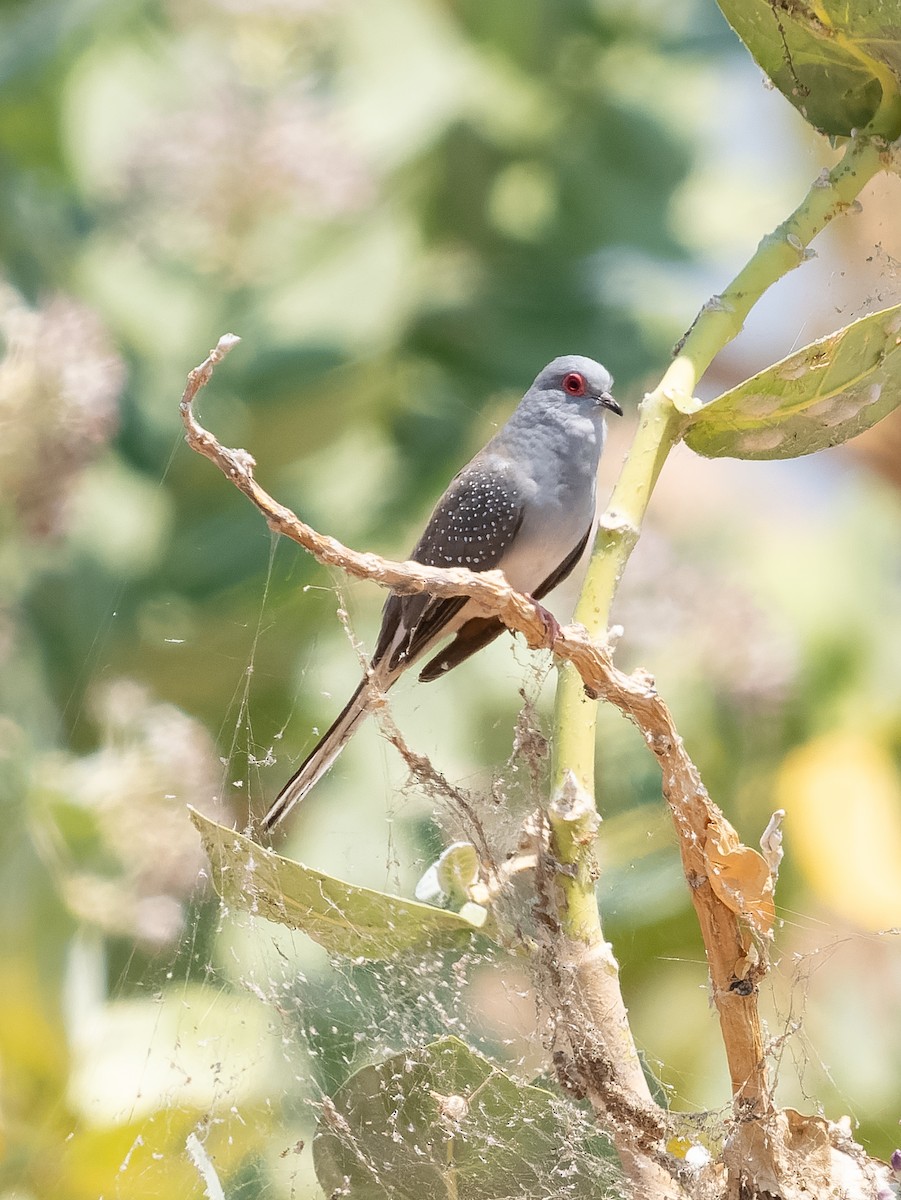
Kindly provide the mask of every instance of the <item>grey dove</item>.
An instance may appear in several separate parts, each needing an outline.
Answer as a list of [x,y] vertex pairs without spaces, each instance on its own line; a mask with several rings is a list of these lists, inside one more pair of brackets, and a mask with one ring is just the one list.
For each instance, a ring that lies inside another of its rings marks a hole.
[[[568,355],[554,359],[539,374],[507,422],[454,478],[432,513],[410,559],[434,567],[467,567],[477,572],[500,568],[513,588],[539,600],[567,577],[582,555],[594,526],[597,470],[605,436],[605,412],[623,413],[611,394],[612,378],[605,368],[587,357]],[[371,707],[373,693],[385,693],[407,669],[453,633],[454,638],[420,670],[420,681],[434,680],[495,639],[506,628],[498,618],[476,615],[467,597],[436,598],[426,594],[390,595],[384,608],[378,641],[367,673],[339,716],[282,789],[263,820],[263,829],[272,830],[329,769]]]

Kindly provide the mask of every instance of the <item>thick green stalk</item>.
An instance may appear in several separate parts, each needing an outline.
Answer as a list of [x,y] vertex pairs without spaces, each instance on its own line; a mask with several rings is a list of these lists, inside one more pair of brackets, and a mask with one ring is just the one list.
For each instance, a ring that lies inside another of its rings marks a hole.
[[[610,607],[625,564],[638,538],[643,517],[655,483],[667,454],[681,435],[686,419],[664,392],[662,386],[642,401],[638,429],[607,510],[601,519],[595,548],[574,618],[588,629],[594,639],[602,638],[606,632]],[[594,795],[595,732],[597,705],[585,697],[582,681],[574,667],[567,663],[559,668],[554,746],[556,767],[555,786],[559,788],[566,771],[570,770],[581,788],[590,795]],[[691,397],[694,379],[684,393]]]
[[[790,217],[762,240],[754,255],[721,295],[713,297],[701,311],[658,387],[641,402],[639,428],[603,519],[574,620],[583,624],[594,638],[604,637],[613,597],[636,540],[654,487],[665,458],[679,439],[696,404],[692,399],[695,385],[718,352],[741,331],[747,313],[772,284],[809,258],[808,244],[827,224],[852,204],[866,182],[887,163],[889,151],[882,141],[860,137],[850,140],[839,164],[816,180],[805,198]],[[594,773],[596,706],[585,699],[580,678],[571,666],[560,669],[555,717],[555,754],[554,791],[558,791],[569,772],[584,790],[594,795]],[[584,928],[584,905],[579,905],[582,915],[578,924]]]
[[[805,260],[807,243],[836,215],[851,204],[866,181],[883,166],[884,144],[859,138],[851,141],[839,165],[816,181],[797,210],[760,244],[754,256],[721,296],[715,297],[702,310],[658,387],[641,403],[639,426],[607,511],[601,520],[597,542],[575,616],[597,640],[605,635],[614,593],[635,543],[661,467],[698,405],[693,397],[695,385],[716,354],[738,333],[749,310],[771,284]],[[559,1012],[588,1095],[601,1113],[606,1111],[610,1098],[603,1087],[595,1097],[591,1081],[605,1079],[646,1108],[654,1107],[634,1044],[611,947],[605,943],[596,896],[596,874],[592,851],[597,820],[594,781],[596,704],[585,699],[581,680],[572,667],[562,667],[558,683],[554,741],[555,761],[552,795],[547,811],[551,834],[550,859],[555,875],[559,932],[553,949],[562,986]],[[646,1156],[627,1137],[619,1148],[622,1162],[639,1195],[676,1200],[686,1194],[660,1163]],[[759,1045],[759,1023],[754,1010],[748,1044]],[[766,1096],[759,1096],[756,1104],[765,1106]]]

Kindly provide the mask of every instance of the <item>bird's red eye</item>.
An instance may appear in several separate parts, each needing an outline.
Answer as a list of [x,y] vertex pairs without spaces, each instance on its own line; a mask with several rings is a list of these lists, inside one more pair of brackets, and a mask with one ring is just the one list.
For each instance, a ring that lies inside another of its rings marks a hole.
[[584,376],[577,372],[570,372],[563,377],[563,387],[566,392],[575,396],[581,396],[585,394],[586,388],[586,381]]

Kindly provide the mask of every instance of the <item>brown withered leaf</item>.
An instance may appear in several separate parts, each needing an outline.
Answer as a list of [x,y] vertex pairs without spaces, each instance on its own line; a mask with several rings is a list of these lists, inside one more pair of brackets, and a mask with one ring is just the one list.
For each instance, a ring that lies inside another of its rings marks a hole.
[[771,933],[775,917],[772,876],[766,862],[760,853],[742,844],[735,831],[726,821],[717,819],[709,824],[703,852],[708,865],[708,877],[714,893],[729,909],[745,918],[757,933],[767,936]]

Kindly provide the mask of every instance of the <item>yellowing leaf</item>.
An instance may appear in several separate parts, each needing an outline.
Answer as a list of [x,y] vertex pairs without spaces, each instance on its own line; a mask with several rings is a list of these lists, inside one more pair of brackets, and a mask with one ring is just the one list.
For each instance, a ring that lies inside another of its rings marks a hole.
[[817,738],[790,754],[782,765],[777,786],[779,805],[787,810],[788,855],[801,867],[815,892],[839,914],[869,930],[901,924],[901,781],[891,756],[881,745],[859,733],[837,732]]
[[[41,979],[34,962],[9,954],[0,959],[0,994],[3,998],[0,1014],[0,1058],[3,1068],[3,1087],[8,1103],[15,1097],[18,1104],[23,1104],[38,1082],[45,1093],[63,1086],[69,1069],[68,1049],[62,1021],[42,997]],[[21,1087],[22,1097],[16,1095]]]
[[199,1132],[229,1196],[235,1191],[226,1185],[243,1160],[262,1154],[266,1148],[266,1129],[271,1117],[257,1119],[254,1110],[225,1107],[211,1121],[209,1111],[185,1110],[170,1104],[143,1119],[103,1127],[81,1126],[61,1146],[51,1172],[43,1162],[42,1180],[47,1184],[40,1200],[89,1200],[114,1196],[119,1200],[159,1200],[160,1196],[198,1200],[209,1195],[184,1148],[189,1134]]

